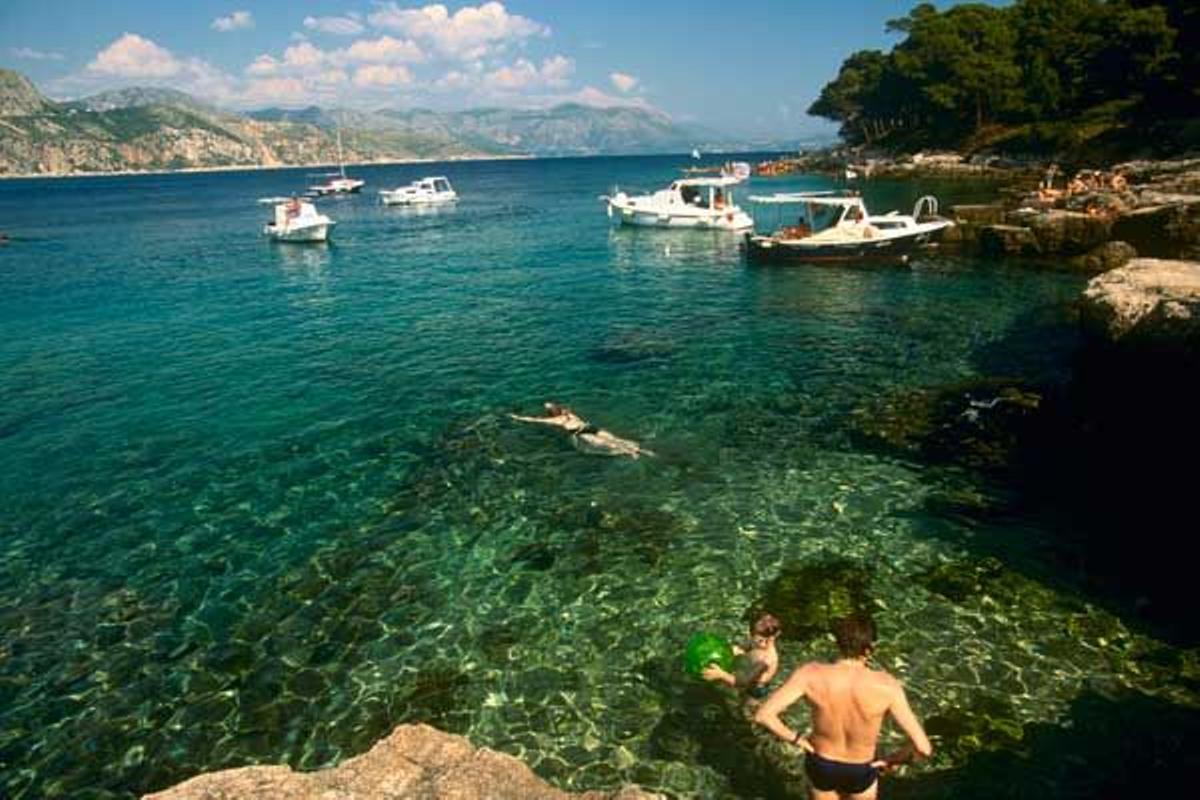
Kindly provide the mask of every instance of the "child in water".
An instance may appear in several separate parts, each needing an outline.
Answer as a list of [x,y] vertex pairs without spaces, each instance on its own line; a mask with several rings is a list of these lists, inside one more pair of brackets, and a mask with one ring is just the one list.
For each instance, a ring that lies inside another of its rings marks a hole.
[[764,698],[770,693],[769,685],[777,673],[779,661],[775,643],[782,629],[779,620],[771,614],[763,614],[750,626],[750,640],[742,645],[733,645],[735,657],[733,674],[716,665],[711,665],[703,671],[702,676],[705,680],[722,683],[745,693],[755,702]]

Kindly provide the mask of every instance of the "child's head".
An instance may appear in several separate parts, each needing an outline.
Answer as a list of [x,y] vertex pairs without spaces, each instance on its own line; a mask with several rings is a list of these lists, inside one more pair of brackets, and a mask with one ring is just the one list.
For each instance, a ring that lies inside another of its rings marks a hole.
[[781,625],[778,619],[770,614],[763,614],[755,620],[751,627],[751,635],[756,640],[773,640],[781,633]]

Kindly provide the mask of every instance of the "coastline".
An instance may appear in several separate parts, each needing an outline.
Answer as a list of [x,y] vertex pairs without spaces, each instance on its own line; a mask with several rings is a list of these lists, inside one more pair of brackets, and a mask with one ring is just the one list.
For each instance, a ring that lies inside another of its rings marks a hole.
[[[47,179],[61,179],[87,177],[103,177],[242,172],[280,170],[302,168],[338,168],[338,163],[249,164],[175,168],[171,169],[88,171],[49,173],[24,173],[0,174],[0,180]],[[519,160],[535,160],[538,156],[526,154],[502,155],[473,154],[471,155],[436,158],[389,159],[346,162],[345,166],[380,166],[434,163],[492,161]]]
[[[304,168],[317,169],[323,168],[336,169],[339,165],[335,163],[318,163],[228,165],[205,167],[189,167],[173,169],[93,171],[80,171],[65,173],[24,173],[0,174],[0,180],[49,179],[62,179],[87,177],[138,176],[158,175],[266,171]],[[387,159],[344,162],[346,167],[404,165],[442,163],[549,160],[577,158],[610,158],[667,156],[678,155],[685,158],[685,153],[660,152],[632,153],[596,153],[554,154],[499,154],[495,155],[479,154],[433,158]],[[753,155],[771,151],[740,151],[712,151],[709,156],[730,156]]]

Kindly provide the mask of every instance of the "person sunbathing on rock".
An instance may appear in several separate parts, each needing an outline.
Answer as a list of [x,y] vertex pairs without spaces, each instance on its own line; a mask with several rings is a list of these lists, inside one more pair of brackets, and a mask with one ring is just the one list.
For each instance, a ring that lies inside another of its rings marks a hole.
[[552,402],[545,402],[546,415],[538,417],[523,416],[509,413],[510,417],[518,421],[549,425],[561,428],[568,432],[575,446],[586,451],[615,456],[628,456],[635,459],[642,455],[655,456],[654,452],[642,447],[635,441],[618,437],[606,430],[601,429],[589,423],[569,408]]

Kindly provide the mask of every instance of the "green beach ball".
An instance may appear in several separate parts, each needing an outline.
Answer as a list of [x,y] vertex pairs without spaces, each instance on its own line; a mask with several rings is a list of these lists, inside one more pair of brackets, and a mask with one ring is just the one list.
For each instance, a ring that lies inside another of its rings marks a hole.
[[714,664],[727,671],[732,670],[734,655],[731,645],[723,638],[714,634],[702,632],[694,635],[686,645],[684,656],[684,667],[687,672],[695,676],[699,677],[705,668]]

